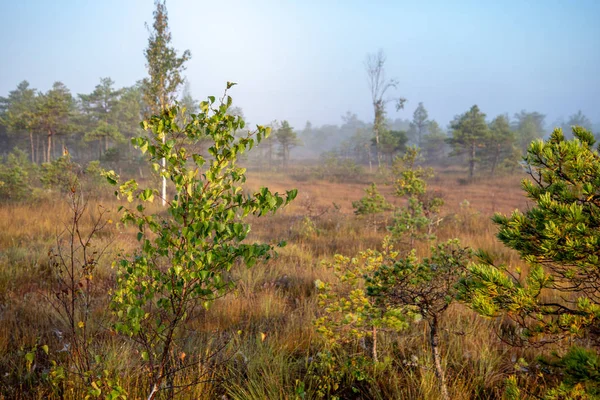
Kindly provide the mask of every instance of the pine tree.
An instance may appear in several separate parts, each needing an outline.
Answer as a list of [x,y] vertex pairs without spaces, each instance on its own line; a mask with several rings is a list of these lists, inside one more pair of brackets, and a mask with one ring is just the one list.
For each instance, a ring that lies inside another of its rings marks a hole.
[[428,125],[427,134],[423,136],[423,144],[422,149],[425,160],[430,163],[433,162],[438,162],[445,158],[448,146],[447,143],[448,137],[444,131],[440,128],[438,123],[434,120],[430,120]]
[[117,142],[122,141],[124,137],[119,129],[119,117],[118,108],[120,97],[124,90],[114,90],[114,81],[110,78],[101,78],[100,82],[91,94],[79,94],[82,109],[88,129],[84,136],[84,140],[89,141],[98,141],[99,147],[99,156],[104,151],[108,150],[110,141]]
[[519,148],[523,153],[526,152],[531,142],[544,136],[544,125],[545,115],[537,112],[528,112],[524,110],[514,115],[514,123],[512,127],[513,131],[515,131]]
[[141,88],[139,84],[131,87],[128,87],[121,89],[122,93],[116,106],[117,120],[116,122],[120,133],[125,137],[130,139],[140,133],[140,129],[139,122],[142,118],[143,112],[143,101]]
[[353,208],[355,209],[354,213],[371,219],[370,222],[376,232],[378,225],[376,215],[392,209],[392,205],[386,201],[385,197],[380,194],[375,183],[372,183],[369,187],[365,189],[365,196],[359,200],[352,203]]
[[449,142],[453,148],[453,154],[458,155],[466,153],[469,167],[469,179],[473,180],[474,174],[475,166],[478,161],[477,154],[477,149],[483,147],[488,139],[489,131],[485,119],[485,114],[480,111],[476,104],[467,112],[459,116],[451,123],[452,135]]
[[290,157],[290,149],[300,144],[297,134],[290,125],[288,121],[283,121],[280,127],[276,130],[275,134],[275,138],[280,146],[280,154],[282,158],[283,166],[284,168],[287,167]]
[[567,122],[562,125],[562,128],[566,138],[571,138],[572,136],[570,132],[573,126],[577,126],[592,131],[592,124],[588,117],[583,114],[581,110],[578,110],[578,112],[570,116]]
[[506,116],[500,115],[491,122],[489,126],[489,134],[485,148],[485,154],[491,170],[491,175],[494,176],[497,168],[502,161],[512,155],[513,146],[515,142],[515,136],[510,127],[509,121]]
[[168,16],[165,1],[155,0],[154,21],[148,42],[148,46],[144,52],[147,63],[149,78],[143,79],[143,87],[144,97],[153,114],[158,114],[163,110],[174,103],[180,86],[185,82],[182,73],[185,68],[185,64],[192,56],[188,49],[179,57],[176,50],[170,45],[172,39],[168,24]]
[[0,98],[0,122],[13,132],[28,132],[30,143],[31,163],[35,162],[35,153],[33,137],[35,126],[35,115],[36,99],[37,93],[36,89],[30,88],[28,81],[22,81],[15,90],[9,92],[8,98]]
[[424,106],[422,102],[419,103],[413,114],[413,119],[410,125],[409,133],[412,141],[417,147],[422,148],[423,146],[423,138],[428,132],[429,123],[428,118],[428,113]]
[[[592,133],[580,127],[573,127],[574,140],[565,140],[561,129],[556,129],[548,141],[536,140],[530,145],[526,158],[530,179],[522,181],[525,194],[536,204],[525,212],[516,211],[510,216],[496,215],[493,220],[499,226],[498,238],[507,246],[517,251],[530,267],[526,275],[518,268],[514,274],[505,266],[495,266],[489,257],[483,257],[482,262],[470,267],[471,277],[463,282],[461,295],[477,312],[490,317],[505,315],[512,319],[519,327],[512,336],[505,338],[517,345],[535,341],[538,345],[568,337],[587,337],[596,342],[600,339],[600,233],[600,155],[594,145],[595,141]],[[557,295],[545,296],[547,289],[551,290]]]
[[405,150],[408,139],[405,131],[397,131],[384,129],[381,133],[379,146],[381,154],[387,156],[390,166],[393,162],[393,159],[396,154]]
[[[183,84],[184,80],[182,73],[185,68],[184,64],[191,58],[191,53],[187,49],[180,57],[174,48],[170,46],[171,40],[171,35],[168,25],[168,16],[165,1],[156,0],[155,5],[153,29],[151,30],[148,45],[144,52],[147,63],[149,78],[144,79],[142,86],[145,100],[151,112],[156,115],[167,109],[175,101],[179,87]],[[162,204],[166,206],[166,180],[163,175],[162,184]],[[164,158],[162,164],[163,173],[166,167]]]
[[433,176],[433,170],[416,165],[421,160],[420,149],[413,147],[409,147],[403,157],[397,157],[393,166],[394,183],[396,196],[408,199],[407,205],[396,209],[392,225],[387,227],[394,239],[399,240],[408,237],[408,244],[412,248],[416,240],[422,239],[431,240],[435,238],[434,227],[439,221],[437,216],[444,202],[440,194],[428,192],[426,180]]
[[70,118],[74,110],[74,101],[68,88],[62,82],[55,82],[52,88],[47,92],[39,95],[36,102],[36,109],[35,120],[36,128],[47,134],[46,162],[52,162],[53,144],[53,139],[58,135],[70,132],[73,128]]

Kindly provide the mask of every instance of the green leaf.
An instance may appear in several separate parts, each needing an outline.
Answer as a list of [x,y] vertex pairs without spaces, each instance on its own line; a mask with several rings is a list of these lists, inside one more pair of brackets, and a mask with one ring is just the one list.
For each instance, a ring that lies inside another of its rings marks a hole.
[[154,194],[152,190],[150,189],[146,189],[142,191],[139,196],[140,200],[145,201],[152,202],[154,198]]
[[[287,191],[287,198],[272,194],[266,187],[254,196],[243,194],[246,170],[235,166],[240,154],[254,142],[250,139],[237,137],[235,130],[245,125],[242,118],[228,114],[227,110],[234,102],[227,94],[222,103],[215,107],[216,98],[212,96],[200,104],[200,114],[184,116],[192,121],[188,124],[177,126],[184,117],[182,107],[166,108],[163,112],[148,119],[143,125],[151,134],[136,139],[135,144],[143,150],[147,145],[146,156],[149,163],[161,176],[167,177],[175,188],[165,208],[144,207],[143,202],[152,201],[157,189],[140,189],[134,179],[119,186],[119,194],[130,201],[139,200],[136,208],[130,207],[121,209],[123,222],[130,222],[136,226],[139,245],[128,255],[120,255],[116,267],[116,284],[112,294],[110,307],[114,314],[116,331],[133,336],[148,332],[158,333],[146,337],[152,349],[156,349],[166,345],[165,338],[178,332],[192,309],[201,304],[206,307],[236,285],[223,277],[237,263],[255,264],[258,260],[269,256],[270,245],[248,245],[242,242],[250,228],[243,220],[251,213],[275,211],[298,195],[296,190]],[[151,358],[145,346],[138,350],[146,367]],[[208,148],[209,163],[201,153],[195,153],[200,147]],[[268,130],[260,126],[258,135],[266,135]],[[161,167],[162,157],[166,157],[166,168]],[[207,141],[206,145],[198,146],[200,140]],[[228,89],[235,84],[228,82]],[[192,296],[183,296],[184,291]]]

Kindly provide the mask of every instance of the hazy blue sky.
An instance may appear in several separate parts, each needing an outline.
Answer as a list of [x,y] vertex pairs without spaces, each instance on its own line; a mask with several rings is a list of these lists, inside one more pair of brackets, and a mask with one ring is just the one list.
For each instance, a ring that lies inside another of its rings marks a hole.
[[[193,52],[186,72],[195,98],[221,93],[227,79],[240,83],[231,94],[252,123],[266,123],[273,119],[288,119],[300,130],[307,119],[317,124],[339,122],[341,115],[350,110],[363,119],[371,119],[368,88],[364,68],[365,54],[382,49],[388,54],[387,75],[398,79],[400,85],[397,94],[408,99],[406,110],[396,113],[390,110],[389,117],[410,118],[418,102],[423,101],[431,116],[445,126],[451,118],[476,104],[490,117],[507,112],[511,114],[522,109],[546,113],[549,124],[580,109],[594,122],[600,122],[600,0],[487,1],[378,1],[322,0],[282,1],[250,0],[200,1],[168,0],[167,4],[175,48]],[[24,79],[40,90],[47,90],[55,80],[63,81],[75,94],[90,92],[101,77],[111,76],[118,86],[130,85],[146,75],[143,49],[148,41],[144,21],[152,22],[153,0],[68,1],[64,0],[0,0],[3,19],[0,29],[0,95],[5,95]]]

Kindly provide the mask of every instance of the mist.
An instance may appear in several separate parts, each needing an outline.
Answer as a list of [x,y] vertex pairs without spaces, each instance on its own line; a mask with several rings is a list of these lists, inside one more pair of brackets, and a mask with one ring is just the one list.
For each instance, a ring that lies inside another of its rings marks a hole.
[[[594,122],[600,121],[600,73],[600,28],[597,23],[600,5],[592,0],[575,3],[538,1],[525,3],[516,1],[498,3],[433,1],[424,3],[404,2],[319,2],[231,1],[225,10],[217,3],[170,0],[168,6],[174,47],[180,51],[190,49],[192,56],[185,73],[195,99],[222,93],[226,80],[240,83],[232,94],[252,124],[265,124],[273,120],[288,120],[295,128],[302,128],[308,120],[314,125],[340,124],[342,115],[349,111],[365,122],[372,122],[372,109],[364,66],[365,55],[383,49],[387,55],[386,76],[398,80],[398,88],[393,94],[407,99],[406,107],[398,112],[389,108],[388,118],[410,119],[418,103],[423,101],[433,119],[445,128],[454,117],[476,104],[490,116],[527,110],[543,112],[548,123],[563,120],[580,110]],[[90,93],[100,77],[111,77],[118,86],[130,86],[147,74],[142,50],[148,40],[144,22],[151,21],[153,6],[151,1],[114,1],[97,3],[28,1],[3,4],[5,22],[0,29],[0,41],[6,56],[0,71],[0,95],[4,96],[25,78],[38,90],[47,91],[54,81],[62,81],[74,93]]]

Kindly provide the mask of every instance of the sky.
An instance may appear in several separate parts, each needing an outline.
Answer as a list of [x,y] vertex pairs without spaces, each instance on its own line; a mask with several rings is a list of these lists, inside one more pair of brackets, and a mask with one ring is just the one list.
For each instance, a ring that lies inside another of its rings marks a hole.
[[[600,0],[436,1],[272,0],[166,0],[174,47],[180,51],[190,49],[192,56],[185,72],[195,99],[221,94],[228,80],[239,83],[230,94],[252,124],[266,124],[273,120],[287,120],[300,131],[308,119],[315,125],[341,123],[341,116],[349,110],[368,122],[373,118],[364,63],[367,54],[383,50],[387,56],[386,76],[398,80],[398,89],[389,95],[408,99],[405,109],[397,112],[390,106],[388,118],[411,118],[417,103],[423,102],[431,117],[445,127],[453,117],[466,111],[476,103],[490,120],[497,115],[525,110],[543,112],[549,125],[580,110],[594,122],[600,122]],[[0,26],[0,96],[6,96],[21,80],[28,80],[33,87],[46,92],[55,80],[64,82],[74,94],[91,92],[101,77],[111,77],[118,86],[130,86],[147,75],[143,53],[148,37],[145,22],[152,23],[153,0],[106,0],[102,1],[58,0],[0,0],[3,22]]]

